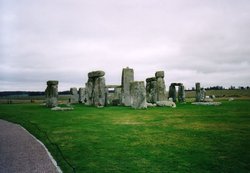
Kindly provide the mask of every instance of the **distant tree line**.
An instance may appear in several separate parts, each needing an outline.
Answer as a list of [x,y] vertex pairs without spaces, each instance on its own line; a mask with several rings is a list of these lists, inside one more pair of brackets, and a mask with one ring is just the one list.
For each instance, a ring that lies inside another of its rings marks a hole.
[[[44,96],[45,94],[45,92],[43,91],[2,91],[4,92],[0,92],[0,97],[15,96]],[[65,95],[70,94],[70,91],[63,91],[58,93],[61,95]]]
[[[232,90],[246,90],[250,89],[250,87],[248,86],[245,87],[241,86],[237,87],[233,86],[231,86],[228,88],[226,88],[222,86],[213,86],[209,87],[206,87],[205,90],[227,90],[225,89]],[[195,87],[192,87],[191,91],[195,91]],[[186,89],[189,90],[191,89]]]

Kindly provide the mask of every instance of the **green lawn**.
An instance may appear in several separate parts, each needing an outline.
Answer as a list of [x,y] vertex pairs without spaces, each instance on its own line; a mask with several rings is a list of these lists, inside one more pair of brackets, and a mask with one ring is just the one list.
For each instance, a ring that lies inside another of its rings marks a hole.
[[92,173],[111,172],[143,173],[178,172],[195,172],[199,173],[208,172],[233,172],[250,172],[250,100],[237,100],[230,102],[224,102],[219,106],[199,106],[188,103],[179,105],[175,108],[162,107],[150,108],[146,110],[134,110],[128,107],[106,107],[101,109],[79,105],[74,105],[74,111],[56,112],[37,104],[0,104],[0,118],[19,123],[44,142],[60,165],[64,172],[72,172],[72,170],[66,163],[59,154],[58,150],[46,140],[45,135],[38,130],[30,122],[38,124],[39,128],[47,132],[49,137],[59,146],[67,160],[76,168],[76,172]]

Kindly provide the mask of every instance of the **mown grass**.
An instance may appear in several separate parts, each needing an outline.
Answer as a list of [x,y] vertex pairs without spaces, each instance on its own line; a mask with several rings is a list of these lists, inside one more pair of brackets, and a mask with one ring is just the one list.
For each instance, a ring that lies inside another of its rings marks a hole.
[[44,142],[58,162],[61,168],[66,172],[72,171],[63,160],[58,153],[57,149],[48,143],[44,135],[31,125],[28,121],[35,123],[44,131],[46,131],[51,139],[58,144],[66,158],[75,166],[77,172],[95,173],[104,172],[150,173],[173,172],[250,172],[250,100],[237,100],[230,102],[224,102],[219,106],[200,106],[188,104],[178,104],[176,108],[150,108],[146,110],[136,110],[126,107],[107,107],[100,109],[78,105],[74,105],[74,111],[56,112],[37,104],[24,104],[0,105],[0,118],[19,123]]

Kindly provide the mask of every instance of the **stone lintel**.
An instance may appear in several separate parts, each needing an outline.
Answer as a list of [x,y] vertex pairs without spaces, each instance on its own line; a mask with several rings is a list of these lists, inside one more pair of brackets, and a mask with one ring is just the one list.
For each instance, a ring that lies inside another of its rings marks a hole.
[[91,78],[103,77],[105,74],[105,72],[103,71],[93,71],[88,73],[88,77]]

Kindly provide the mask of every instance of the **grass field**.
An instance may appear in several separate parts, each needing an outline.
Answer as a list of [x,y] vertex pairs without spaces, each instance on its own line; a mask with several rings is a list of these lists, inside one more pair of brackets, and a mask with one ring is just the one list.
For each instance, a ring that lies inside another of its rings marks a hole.
[[19,123],[44,142],[55,158],[64,172],[72,172],[72,170],[61,157],[57,149],[49,143],[45,136],[32,123],[37,124],[41,130],[46,132],[52,141],[58,144],[66,159],[76,168],[76,172],[92,173],[113,172],[131,173],[192,172],[202,173],[215,172],[242,172],[250,172],[250,100],[236,100],[231,102],[225,101],[219,106],[196,106],[189,103],[185,104],[178,104],[176,108],[161,107],[150,108],[146,110],[134,110],[128,107],[106,107],[101,109],[79,105],[74,105],[74,111],[56,112],[37,104],[0,104],[0,118]]

